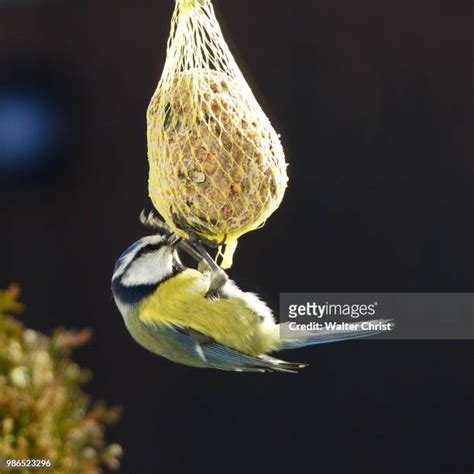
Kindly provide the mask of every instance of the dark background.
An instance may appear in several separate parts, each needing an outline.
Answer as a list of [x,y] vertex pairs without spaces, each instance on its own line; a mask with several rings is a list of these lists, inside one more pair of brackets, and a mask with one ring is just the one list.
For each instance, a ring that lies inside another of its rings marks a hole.
[[[0,92],[16,84],[44,93],[55,105],[61,124],[42,164],[14,171],[4,169],[0,192],[0,286],[20,281],[28,310],[23,317],[29,326],[46,332],[58,326],[95,328],[94,343],[76,353],[76,359],[95,373],[88,392],[124,406],[124,417],[107,439],[121,443],[126,451],[121,471],[128,474],[419,473],[472,473],[472,344],[461,341],[358,341],[321,346],[284,354],[287,359],[312,363],[299,375],[247,375],[194,369],[176,365],[146,352],[132,341],[112,300],[109,285],[113,263],[125,247],[143,234],[137,216],[147,202],[147,175],[145,110],[162,70],[173,2],[168,0],[25,1],[0,2]],[[472,2],[468,0],[316,0],[215,0],[216,8],[232,49],[258,97],[284,140],[291,182],[282,205],[261,230],[242,237],[231,275],[243,288],[259,292],[276,311],[279,292],[433,292],[473,291],[473,147]]]

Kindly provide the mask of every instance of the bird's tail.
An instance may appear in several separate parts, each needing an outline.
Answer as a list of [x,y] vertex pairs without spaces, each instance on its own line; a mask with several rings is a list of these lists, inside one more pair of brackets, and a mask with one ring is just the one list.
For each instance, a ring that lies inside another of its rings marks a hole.
[[[383,331],[386,324],[390,323],[392,328],[394,325],[393,320],[383,319],[365,321],[364,326],[370,329],[363,329],[360,322],[355,329],[327,329],[309,333],[308,337],[295,339],[285,338],[280,340],[279,350],[294,349],[312,345],[322,344],[336,342],[353,339],[363,338],[379,334]],[[290,323],[283,323],[287,325]]]

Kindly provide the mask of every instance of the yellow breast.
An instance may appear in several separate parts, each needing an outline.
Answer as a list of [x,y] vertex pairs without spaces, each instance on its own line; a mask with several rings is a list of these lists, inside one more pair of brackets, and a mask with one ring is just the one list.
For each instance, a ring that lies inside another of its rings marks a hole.
[[158,324],[173,324],[192,329],[211,337],[220,344],[251,355],[259,355],[274,349],[271,334],[262,330],[261,318],[256,314],[239,298],[213,300],[205,297],[209,282],[208,277],[195,270],[189,269],[160,284],[155,292],[148,297],[141,303],[139,312],[140,318],[143,322]]

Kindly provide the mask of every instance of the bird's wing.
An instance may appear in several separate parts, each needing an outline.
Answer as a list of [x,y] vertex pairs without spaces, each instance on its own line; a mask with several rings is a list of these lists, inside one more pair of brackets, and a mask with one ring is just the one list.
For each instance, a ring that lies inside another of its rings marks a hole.
[[181,348],[185,351],[187,356],[199,358],[203,363],[209,367],[225,370],[248,372],[294,372],[304,367],[306,364],[292,363],[283,361],[267,356],[254,357],[226,347],[218,343],[209,337],[192,329],[172,324],[158,324],[147,322],[142,322],[153,335],[154,332],[161,337],[165,336],[170,338],[180,345]]

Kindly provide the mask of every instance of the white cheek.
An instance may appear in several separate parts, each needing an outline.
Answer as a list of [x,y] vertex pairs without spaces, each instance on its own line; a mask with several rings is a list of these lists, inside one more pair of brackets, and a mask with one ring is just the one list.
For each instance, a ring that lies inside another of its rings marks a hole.
[[114,273],[112,279],[117,278],[124,270],[129,264],[132,259],[134,258],[134,254],[131,254],[121,259],[121,263]]
[[129,286],[134,286],[158,283],[172,274],[172,255],[170,250],[165,248],[151,254],[144,255],[131,264],[122,279],[122,284]]

